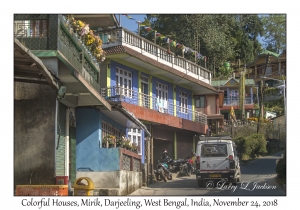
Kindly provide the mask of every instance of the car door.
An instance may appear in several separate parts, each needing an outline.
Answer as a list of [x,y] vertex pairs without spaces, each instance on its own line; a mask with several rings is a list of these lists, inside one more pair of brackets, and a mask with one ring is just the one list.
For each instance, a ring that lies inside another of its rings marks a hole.
[[210,171],[229,171],[229,167],[228,150],[227,143],[206,143],[201,145],[201,147],[200,168],[201,172]]

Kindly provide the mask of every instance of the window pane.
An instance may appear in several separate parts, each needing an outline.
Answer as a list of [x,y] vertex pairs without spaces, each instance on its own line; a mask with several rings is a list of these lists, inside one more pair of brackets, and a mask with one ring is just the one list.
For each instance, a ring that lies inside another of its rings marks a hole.
[[200,107],[203,108],[204,108],[204,96],[201,96],[200,99]]
[[128,80],[128,89],[131,89],[131,80]]
[[133,136],[133,143],[137,143],[136,140],[137,142],[136,137],[136,136]]

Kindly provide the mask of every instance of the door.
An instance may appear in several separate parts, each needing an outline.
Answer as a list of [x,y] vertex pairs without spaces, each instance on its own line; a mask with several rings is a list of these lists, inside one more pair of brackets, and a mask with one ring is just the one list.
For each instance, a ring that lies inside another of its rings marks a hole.
[[148,93],[149,95],[148,88],[148,78],[143,76],[141,76],[142,81],[141,83],[141,87],[142,97],[141,95],[142,102],[142,106],[148,108],[150,107],[150,102],[149,98],[150,100]]
[[238,90],[231,90],[231,95],[230,93],[231,98],[230,96],[231,100],[231,103],[229,104],[234,105],[238,105],[239,98],[238,95]]
[[229,164],[228,153],[227,144],[225,143],[206,143],[201,145],[200,168],[201,171],[228,171],[230,167]]
[[72,187],[76,179],[76,127],[69,126],[69,151],[70,149],[69,156],[69,180],[71,181]]

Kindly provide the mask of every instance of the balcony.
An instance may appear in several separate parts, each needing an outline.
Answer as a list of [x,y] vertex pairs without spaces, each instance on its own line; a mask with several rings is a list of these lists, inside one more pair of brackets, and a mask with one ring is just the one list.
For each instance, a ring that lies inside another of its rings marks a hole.
[[107,31],[101,31],[97,33],[103,41],[103,49],[106,50],[106,49],[118,46],[125,46],[139,53],[167,66],[177,70],[178,72],[186,74],[209,85],[211,84],[211,73],[209,70],[183,58],[184,57],[176,56],[175,54],[160,46],[123,28],[118,29],[114,29]]
[[65,99],[60,101],[69,107],[73,107],[87,105],[103,105],[110,111],[111,107],[105,99],[100,96],[100,86],[99,82],[100,76],[100,69],[99,64],[88,47],[84,45],[79,35],[77,35],[66,18],[62,15],[37,15],[23,14],[21,15],[14,15],[14,36],[24,45],[31,50],[31,52],[42,60],[55,76],[59,78],[61,85],[66,87]]
[[174,116],[207,125],[207,115],[200,112],[194,111],[190,109],[179,106],[173,103],[173,99],[164,100],[148,95],[141,93],[128,89],[121,87],[117,87],[113,86],[115,87],[102,88],[101,91],[102,96],[108,100],[119,102],[127,102],[127,103],[153,110],[155,110],[161,113],[165,113],[169,115]]
[[[238,106],[240,102],[239,99],[240,98],[224,98],[224,101],[223,106]],[[244,101],[245,106],[246,105],[249,105],[254,104],[253,99],[250,97],[246,97]]]
[[[63,15],[58,15],[55,18],[45,15],[42,20],[32,20],[32,15],[15,15],[14,25],[15,29],[14,35],[18,40],[35,54],[40,57],[42,56],[46,57],[47,53],[44,51],[48,51],[48,56],[60,56],[67,61],[68,65],[77,70],[95,89],[99,91],[100,87],[98,83],[99,73],[100,69],[96,59],[82,42],[80,38],[74,32],[67,20]],[[55,26],[55,30],[51,28]]]

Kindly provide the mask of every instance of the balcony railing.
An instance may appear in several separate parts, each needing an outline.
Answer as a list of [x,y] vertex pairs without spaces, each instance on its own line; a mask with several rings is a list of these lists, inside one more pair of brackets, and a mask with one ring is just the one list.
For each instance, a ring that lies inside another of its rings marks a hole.
[[[98,84],[99,76],[100,69],[95,57],[91,53],[73,30],[67,20],[63,15],[58,15],[58,20],[53,18],[39,22],[34,23],[29,20],[26,20],[26,16],[24,16],[24,20],[21,20],[22,16],[15,20],[15,37],[28,48],[32,51],[49,50],[56,50],[62,54],[62,55],[72,67],[76,69],[97,91],[100,91],[100,85]],[[46,27],[52,28],[53,26],[57,27],[57,30],[47,31]],[[38,26],[41,27],[41,30],[37,30],[34,28]]]
[[[240,99],[238,98],[224,98],[224,102],[223,105],[226,106],[231,106],[231,105],[235,106],[240,104]],[[246,97],[244,100],[244,104],[246,105],[250,104],[254,104],[253,99],[250,98],[252,97]]]
[[102,88],[101,93],[103,97],[104,97],[108,100],[117,101],[121,101],[125,102],[150,109],[155,110],[162,113],[166,113],[170,115],[189,120],[197,122],[203,124],[207,124],[207,115],[200,112],[194,111],[185,107],[180,106],[175,104],[173,104],[172,100],[165,100],[161,99],[131,90],[126,88],[112,86],[114,87]]
[[103,41],[103,49],[115,46],[121,45],[126,46],[155,60],[159,62],[169,66],[181,72],[191,76],[208,84],[211,84],[211,73],[209,70],[183,58],[184,57],[177,56],[172,52],[168,52],[168,50],[146,39],[127,30],[127,29],[122,28],[120,29],[113,29],[109,31],[104,32],[104,31],[97,33]]

